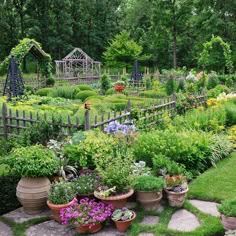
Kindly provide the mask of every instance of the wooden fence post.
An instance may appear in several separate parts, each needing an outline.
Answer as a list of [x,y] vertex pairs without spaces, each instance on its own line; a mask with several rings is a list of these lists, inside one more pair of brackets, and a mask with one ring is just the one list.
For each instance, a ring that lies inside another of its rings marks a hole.
[[174,107],[176,111],[176,109],[177,97],[175,92],[174,94],[173,92],[172,97],[172,102],[173,100],[175,102]]
[[[131,100],[129,98],[127,106],[127,111],[131,113]],[[130,121],[132,117],[131,118],[131,114],[128,116],[129,118]]]
[[6,103],[3,103],[2,108],[2,117],[3,131],[4,138],[7,138],[8,136],[7,121],[7,108]]
[[85,121],[84,130],[87,131],[85,130],[90,130],[90,110],[88,109],[86,109],[84,115]]

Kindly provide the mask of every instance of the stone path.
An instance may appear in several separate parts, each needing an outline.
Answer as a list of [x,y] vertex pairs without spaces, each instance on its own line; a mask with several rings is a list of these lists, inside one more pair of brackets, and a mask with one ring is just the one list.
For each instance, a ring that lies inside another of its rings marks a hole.
[[0,220],[0,236],[12,236],[13,235],[11,230],[9,226],[8,226],[2,222]]
[[214,202],[210,202],[197,200],[189,200],[190,203],[198,209],[203,212],[207,214],[209,214],[213,216],[220,217],[220,214],[217,208],[218,204]]
[[172,216],[167,228],[180,231],[184,231],[189,232],[195,230],[198,226],[199,228],[200,224],[196,216],[190,212],[184,209],[180,209],[182,210],[177,210]]
[[[50,220],[39,224],[34,225],[27,229],[26,234],[28,236],[75,236],[76,234],[75,230],[71,227],[59,224],[53,220]],[[180,209],[173,214],[167,228],[175,230],[190,232],[194,230],[201,225],[200,224],[199,221],[195,215],[188,211],[184,209]],[[52,217],[50,209],[45,209],[43,212],[36,215],[29,215],[24,213],[23,208],[20,208],[16,210],[11,212],[4,215],[3,216],[17,223],[21,223],[31,219],[42,217]],[[188,201],[194,206],[204,213],[209,214],[213,216],[219,217],[219,213],[217,207],[218,203],[195,200]],[[100,231],[96,233],[90,235],[97,236],[126,236],[126,233],[122,233],[117,230],[113,224],[109,224]],[[139,224],[142,225],[154,226],[158,224],[160,218],[157,216],[149,215],[145,215],[143,219]],[[0,221],[0,236],[12,236],[12,232],[8,226]],[[151,232],[143,232],[138,234],[138,236],[154,236],[155,234]],[[127,207],[131,209],[135,207],[137,203],[132,202],[128,202]],[[156,210],[159,212],[163,211],[165,207],[164,208],[163,204]]]

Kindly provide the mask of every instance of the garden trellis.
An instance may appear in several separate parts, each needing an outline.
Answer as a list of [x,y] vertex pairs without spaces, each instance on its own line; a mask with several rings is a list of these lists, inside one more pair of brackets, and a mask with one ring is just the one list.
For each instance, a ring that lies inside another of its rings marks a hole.
[[86,54],[83,50],[79,48],[76,48],[61,60],[57,60],[55,61],[56,65],[56,73],[57,79],[70,79],[89,78],[96,78],[100,76],[100,71],[101,63],[97,61],[94,60]]

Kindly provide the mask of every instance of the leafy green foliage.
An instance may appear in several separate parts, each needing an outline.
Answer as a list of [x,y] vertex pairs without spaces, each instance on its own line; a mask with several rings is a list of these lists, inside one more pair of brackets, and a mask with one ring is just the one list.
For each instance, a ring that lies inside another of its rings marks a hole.
[[226,199],[228,200],[224,200],[218,208],[220,213],[226,216],[231,217],[236,217],[236,199]]
[[71,202],[75,196],[75,192],[74,183],[72,182],[66,182],[60,181],[62,182],[56,182],[52,185],[51,189],[48,194],[48,200],[53,204],[65,204]]
[[106,65],[112,67],[124,67],[132,65],[135,60],[141,60],[149,57],[147,56],[141,56],[143,50],[142,46],[138,45],[134,40],[131,40],[129,34],[124,31],[119,34],[115,35],[114,39],[110,42],[109,47],[107,47],[105,53],[104,51],[103,56],[106,62]]
[[176,90],[176,84],[175,80],[173,76],[170,76],[167,81],[166,83],[166,87],[165,85],[167,95],[169,95],[169,96],[173,94]]
[[141,92],[140,92],[139,96],[143,97],[152,98],[161,98],[166,96],[167,95],[165,91],[160,89],[158,91],[154,90],[149,90]]
[[134,188],[135,190],[144,191],[161,191],[163,189],[164,185],[164,179],[160,177],[150,176],[140,176],[136,178],[135,177],[134,184]]
[[76,88],[77,88],[81,91],[87,90],[85,91],[90,90],[92,91],[93,89],[92,90],[91,86],[84,84],[79,84],[81,85],[77,85]]
[[35,145],[35,146],[24,147],[20,147],[13,150],[9,156],[5,157],[4,162],[6,164],[10,166],[11,170],[11,172],[15,174],[16,176],[27,177],[38,177],[49,176],[57,172],[59,166],[57,161],[52,151],[49,150],[44,147],[39,145]]
[[219,85],[221,84],[218,85],[214,88],[209,90],[207,93],[208,97],[211,98],[215,98],[219,95],[224,92],[227,93],[231,90],[226,86],[224,85]]
[[103,75],[102,76],[100,82],[101,86],[101,90],[103,94],[107,94],[106,93],[111,87],[111,79],[112,78],[108,77],[109,76],[105,74]]
[[82,91],[75,95],[75,99],[80,99],[83,103],[86,99],[87,98],[91,96],[96,96],[97,94],[97,92],[88,90],[83,90],[85,91]]
[[75,93],[76,93],[75,87],[71,86],[58,86],[60,87],[56,87],[52,89],[48,95],[48,96],[55,97],[59,97],[69,99],[73,99],[75,97]]
[[[22,69],[23,58],[24,60],[24,58],[31,48],[32,44],[33,45],[40,51],[42,51],[42,48],[40,44],[36,41],[33,39],[25,38],[22,40],[20,40],[20,42],[16,47],[12,48],[12,49],[9,56],[6,58],[2,64],[0,64],[0,71],[4,69],[6,70],[6,68],[10,61],[11,56],[13,55],[20,66]],[[44,76],[50,75],[51,71],[51,66],[52,68],[51,61],[52,63],[51,57],[50,55],[44,52],[43,53],[44,61],[43,61],[40,63],[39,64],[41,68],[42,72]]]
[[34,94],[41,96],[48,96],[53,90],[53,88],[44,88],[37,90],[38,91]]
[[53,86],[54,86],[55,82],[55,79],[53,77],[49,77],[48,79],[47,77],[46,84],[46,85],[50,87]]
[[112,216],[111,216],[114,221],[126,221],[130,219],[132,219],[132,218],[134,215],[132,211],[124,207],[121,209],[116,209],[112,214]]

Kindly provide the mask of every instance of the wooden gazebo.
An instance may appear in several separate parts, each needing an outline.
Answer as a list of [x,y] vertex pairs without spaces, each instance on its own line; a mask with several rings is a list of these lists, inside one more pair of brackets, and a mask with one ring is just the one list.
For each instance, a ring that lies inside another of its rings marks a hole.
[[94,60],[86,54],[83,50],[79,48],[76,48],[61,60],[56,60],[56,71],[57,79],[69,79],[90,78],[98,78],[100,74],[100,69],[101,63],[97,61]]

